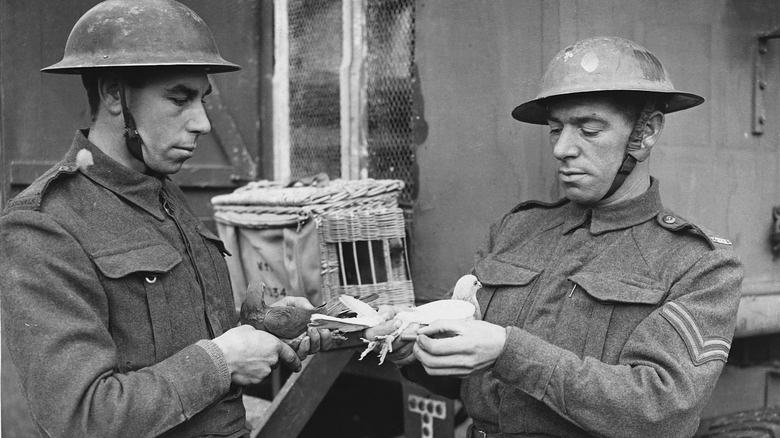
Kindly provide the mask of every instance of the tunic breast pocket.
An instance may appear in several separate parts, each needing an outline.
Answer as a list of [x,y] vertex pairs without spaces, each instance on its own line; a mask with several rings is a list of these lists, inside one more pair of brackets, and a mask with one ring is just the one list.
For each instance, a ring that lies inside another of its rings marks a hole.
[[[638,324],[653,312],[666,295],[666,290],[659,284],[651,279],[628,275],[616,279],[605,273],[580,272],[569,277],[572,287],[561,312],[559,329],[556,334],[556,343],[584,357],[589,356],[611,364],[616,363],[627,340]],[[571,327],[580,327],[582,330],[571,330]]]
[[501,258],[500,256],[491,255],[475,263],[475,273],[478,279],[482,284],[483,288],[476,293],[480,306],[483,310],[483,319],[500,326],[521,325],[522,323],[520,315],[527,306],[540,272],[517,264]]
[[92,258],[103,277],[102,282],[105,288],[109,306],[109,329],[116,344],[119,356],[118,368],[121,372],[153,364],[174,353],[172,319],[177,312],[177,304],[168,302],[165,288],[167,283],[177,280],[168,278],[175,267],[182,262],[182,256],[171,246],[143,230],[137,230],[95,252]]

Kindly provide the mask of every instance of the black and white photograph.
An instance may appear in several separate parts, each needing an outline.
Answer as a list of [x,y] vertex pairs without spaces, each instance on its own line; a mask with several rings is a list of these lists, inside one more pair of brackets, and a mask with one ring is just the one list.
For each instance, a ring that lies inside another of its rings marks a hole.
[[14,438],[780,438],[780,0],[0,0],[0,437]]

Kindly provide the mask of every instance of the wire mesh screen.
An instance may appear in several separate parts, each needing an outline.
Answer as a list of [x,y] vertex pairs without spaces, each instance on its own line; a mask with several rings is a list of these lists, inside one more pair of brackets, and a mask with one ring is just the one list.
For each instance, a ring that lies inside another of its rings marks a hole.
[[377,179],[401,179],[407,184],[399,197],[399,204],[410,205],[414,181],[412,171],[414,162],[413,139],[413,104],[414,16],[415,0],[368,0],[366,5],[367,63],[367,110],[368,176]]
[[300,178],[324,172],[332,178],[341,177],[341,153],[339,68],[342,56],[342,1],[324,0],[290,0],[288,4],[289,54],[289,82],[290,170],[292,178]]
[[[341,155],[339,67],[342,59],[342,1],[322,0],[290,0],[288,8],[289,31],[290,149],[291,156],[290,171],[294,179],[325,172],[332,178],[341,177]],[[412,172],[414,160],[413,139],[413,106],[414,14],[415,0],[365,0],[366,35],[365,83],[367,130],[366,137],[368,153],[367,166],[368,177],[376,179],[397,179],[407,184],[399,197],[399,204],[410,206],[414,180]]]

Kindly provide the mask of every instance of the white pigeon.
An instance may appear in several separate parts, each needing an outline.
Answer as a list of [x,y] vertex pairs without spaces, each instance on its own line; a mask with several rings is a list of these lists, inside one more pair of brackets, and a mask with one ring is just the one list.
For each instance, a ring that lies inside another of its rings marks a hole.
[[470,302],[450,299],[444,299],[431,302],[397,313],[393,319],[401,322],[400,326],[390,334],[377,336],[375,340],[370,340],[362,339],[369,344],[360,357],[361,360],[371,351],[377,346],[381,344],[379,355],[380,359],[379,364],[382,364],[387,354],[392,352],[392,343],[399,336],[412,324],[418,324],[421,326],[428,325],[437,320],[448,319],[464,319],[473,318],[475,310],[474,306]]
[[[369,344],[360,357],[360,361],[377,346],[381,344],[379,355],[381,365],[388,353],[392,352],[392,343],[407,328],[412,324],[429,325],[435,320],[450,319],[464,319],[479,318],[481,314],[475,293],[480,289],[481,284],[474,275],[469,274],[462,277],[456,282],[451,299],[438,300],[398,312],[392,320],[402,321],[400,327],[388,335],[377,336],[375,340],[362,339]],[[309,326],[339,331],[344,333],[360,331],[377,325],[385,321],[377,311],[369,305],[348,295],[342,295],[338,299],[358,316],[349,318],[342,318],[321,314],[312,314]]]
[[439,300],[431,302],[395,314],[394,320],[402,321],[400,326],[390,334],[379,336],[373,340],[363,339],[369,344],[360,356],[361,360],[377,346],[381,344],[379,355],[379,364],[382,364],[387,354],[392,352],[392,343],[399,336],[412,324],[417,324],[421,326],[428,325],[437,320],[450,319],[469,319],[479,315],[478,305],[475,295],[481,285],[473,275],[467,275],[458,280],[454,289],[457,293],[450,299]]
[[475,309],[474,318],[479,320],[482,316],[480,306],[477,300],[476,295],[477,292],[482,286],[476,276],[468,274],[461,277],[456,283],[453,290],[452,299],[455,300],[461,300],[466,301],[474,305]]

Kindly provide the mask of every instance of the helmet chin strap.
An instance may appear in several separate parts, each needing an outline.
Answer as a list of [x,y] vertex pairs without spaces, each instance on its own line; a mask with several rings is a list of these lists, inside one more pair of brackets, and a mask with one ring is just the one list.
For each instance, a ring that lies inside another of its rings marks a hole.
[[122,85],[119,90],[120,94],[120,99],[125,125],[124,134],[126,146],[131,156],[141,162],[148,168],[144,160],[142,149],[143,141],[139,134],[133,117],[129,110],[126,101],[124,89],[124,85]]
[[623,161],[609,189],[605,195],[600,199],[604,200],[612,196],[623,184],[630,173],[631,173],[637,162],[636,158],[626,152]]
[[649,154],[649,150],[644,148],[642,141],[644,137],[644,128],[651,115],[655,110],[656,106],[655,102],[651,100],[645,104],[630,135],[623,161],[608,191],[601,199],[603,200],[612,196],[623,184],[638,162],[645,160]]

